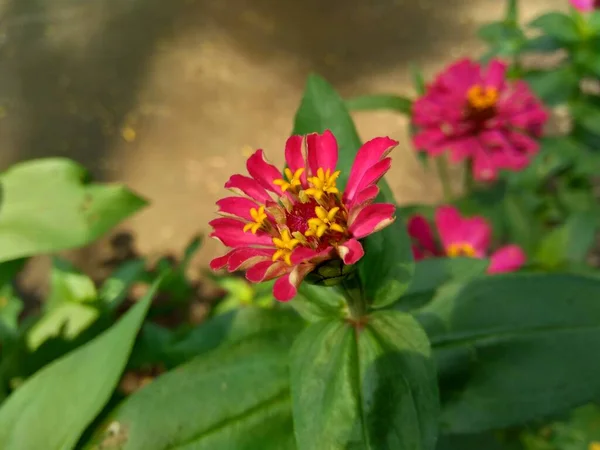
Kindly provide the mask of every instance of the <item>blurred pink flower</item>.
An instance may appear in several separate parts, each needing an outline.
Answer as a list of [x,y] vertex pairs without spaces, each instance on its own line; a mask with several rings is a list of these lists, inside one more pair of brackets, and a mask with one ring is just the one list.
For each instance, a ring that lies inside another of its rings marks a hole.
[[473,163],[474,177],[478,180],[494,180],[499,169],[520,170],[526,167],[539,148],[537,140],[540,136],[548,115],[538,100],[523,81],[507,81],[506,76],[507,65],[499,60],[493,59],[485,69],[478,63],[466,58],[453,64],[442,73],[428,86],[425,94],[415,102],[413,109],[413,122],[419,130],[413,139],[415,147],[435,157],[449,150],[452,163],[470,159]]
[[595,9],[600,9],[600,0],[570,0],[570,2],[572,6],[580,11],[585,12],[590,12],[594,10]]
[[329,130],[320,135],[292,136],[287,140],[285,151],[287,167],[284,171],[285,178],[279,169],[265,161],[262,150],[257,150],[247,161],[248,176],[234,174],[224,186],[242,195],[223,198],[217,202],[222,217],[209,222],[214,230],[210,235],[232,249],[226,255],[214,259],[210,265],[214,271],[226,267],[230,271],[243,270],[250,282],[260,282],[277,278],[274,287],[274,297],[281,301],[288,301],[296,295],[298,286],[308,274],[320,264],[339,257],[346,265],[355,264],[365,253],[359,240],[391,224],[395,219],[395,208],[394,204],[372,203],[379,192],[377,183],[391,167],[391,158],[386,156],[399,143],[387,137],[376,138],[366,143],[359,149],[349,175],[345,191],[340,193],[336,184],[341,171],[336,171],[338,156],[338,145],[335,137]]
[[[441,206],[436,210],[434,222],[439,236],[439,244],[433,233],[429,224],[425,218],[419,215],[411,217],[408,222],[408,231],[413,241],[413,253],[416,260],[440,256],[484,258],[488,256],[491,234],[491,227],[485,218],[477,216],[468,218],[462,217],[457,209],[451,206]],[[519,269],[525,262],[526,256],[522,249],[515,245],[507,245],[494,252],[490,258],[489,273],[513,272]]]

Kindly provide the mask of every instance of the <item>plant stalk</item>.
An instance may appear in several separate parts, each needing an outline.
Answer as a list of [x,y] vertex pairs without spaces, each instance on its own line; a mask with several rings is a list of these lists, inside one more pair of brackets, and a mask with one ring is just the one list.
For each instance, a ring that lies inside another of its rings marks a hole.
[[445,202],[450,203],[453,199],[452,191],[448,171],[447,161],[445,155],[441,155],[435,158],[436,162],[436,166],[438,174],[439,179],[441,183]]

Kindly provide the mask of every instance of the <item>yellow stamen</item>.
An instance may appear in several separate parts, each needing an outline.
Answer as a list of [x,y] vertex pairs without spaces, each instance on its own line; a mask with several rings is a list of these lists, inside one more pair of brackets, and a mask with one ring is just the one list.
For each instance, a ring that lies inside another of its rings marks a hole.
[[280,233],[280,238],[273,238],[273,242],[278,250],[273,254],[272,261],[276,261],[281,259],[291,266],[292,265],[291,256],[294,249],[299,243],[300,245],[300,240],[293,238],[290,234],[289,230],[285,229]]
[[600,442],[598,442],[594,441],[589,444],[589,450],[600,450]]
[[460,242],[458,243],[454,243],[450,244],[446,250],[447,256],[452,258],[457,257],[476,257],[476,251],[472,245],[468,243]]
[[243,229],[244,232],[251,231],[254,235],[261,228],[264,222],[267,218],[267,214],[265,212],[265,207],[261,205],[258,209],[254,208],[250,208],[250,214],[254,222],[250,222],[245,225]]
[[324,208],[318,205],[315,209],[315,213],[317,217],[309,219],[308,222],[309,229],[305,233],[306,237],[314,236],[321,238],[328,230],[343,233],[345,232],[345,228],[335,222],[336,216],[340,209],[339,207],[335,207],[328,211]]
[[280,186],[284,192],[289,190],[296,193],[298,187],[301,186],[301,182],[300,178],[306,168],[300,168],[292,173],[291,169],[287,168],[284,171],[286,179],[277,179],[273,181],[274,184]]
[[491,108],[495,106],[498,100],[499,94],[497,89],[493,87],[485,87],[485,88],[480,85],[474,85],[468,90],[467,95],[467,99],[471,107],[477,110],[483,110]]
[[330,169],[326,171],[322,168],[318,168],[316,176],[310,177],[307,180],[311,186],[310,188],[304,191],[306,195],[314,197],[318,201],[322,198],[325,193],[334,194],[340,193],[336,186],[336,181],[340,174],[340,171],[336,171],[332,173]]

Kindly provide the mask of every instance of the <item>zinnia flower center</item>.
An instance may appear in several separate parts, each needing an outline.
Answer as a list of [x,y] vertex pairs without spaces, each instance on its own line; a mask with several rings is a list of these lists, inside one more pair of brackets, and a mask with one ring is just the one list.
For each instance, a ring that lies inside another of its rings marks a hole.
[[468,243],[460,242],[458,243],[454,243],[450,244],[446,250],[447,256],[452,258],[459,257],[476,257],[476,252],[473,246]]
[[295,203],[289,212],[286,212],[286,224],[292,233],[299,232],[305,234],[309,227],[309,220],[315,217],[315,209],[320,205],[314,200],[310,200],[305,203],[299,202]]
[[482,122],[495,116],[496,112],[496,105],[499,97],[499,93],[497,89],[493,87],[484,87],[478,84],[470,88],[467,93],[467,118],[476,122]]

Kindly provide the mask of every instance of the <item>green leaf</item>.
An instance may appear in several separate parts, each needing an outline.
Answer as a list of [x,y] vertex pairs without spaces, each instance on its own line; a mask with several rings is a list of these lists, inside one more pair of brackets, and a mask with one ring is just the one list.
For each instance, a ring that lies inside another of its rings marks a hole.
[[5,284],[0,287],[0,349],[2,348],[4,343],[17,337],[18,333],[18,318],[23,309],[23,303],[14,291],[13,287],[9,284]]
[[359,271],[363,284],[364,292],[374,308],[381,308],[396,302],[408,288],[414,271],[414,262],[411,243],[404,223],[401,217],[397,217],[395,222],[384,229],[368,237],[363,243],[365,255],[359,262]]
[[522,51],[525,52],[553,53],[562,48],[559,42],[555,39],[549,36],[545,35],[541,35],[530,39],[525,40],[522,47]]
[[435,447],[438,409],[437,384],[426,335],[410,316],[394,311],[376,312],[368,318],[367,323],[356,328],[344,321],[323,321],[313,324],[300,335],[293,347],[291,357],[292,398],[296,438],[299,450],[328,449],[409,449],[430,450]]
[[34,351],[40,347],[46,340],[53,338],[61,338],[67,340],[73,340],[97,320],[99,316],[99,311],[95,308],[90,306],[68,302],[54,307],[48,312],[43,315],[28,331],[26,337],[26,344],[30,351]]
[[81,273],[69,262],[60,258],[54,257],[51,271],[50,292],[46,302],[44,304],[44,309],[47,311],[54,309],[66,303],[94,303],[97,299],[97,294],[95,286],[93,282],[88,276]]
[[375,94],[356,97],[346,100],[346,107],[350,110],[358,111],[371,110],[392,110],[406,115],[410,115],[412,111],[412,102],[410,99],[403,97],[394,95],[380,94]]
[[572,106],[571,111],[574,120],[588,131],[596,133],[600,133],[600,107],[599,107],[588,102],[578,102]]
[[[221,348],[196,358],[192,361],[162,376],[124,401],[102,424],[91,441],[83,448],[110,450],[172,450],[184,448],[223,450],[272,450],[295,449],[289,394],[288,367],[288,351],[295,334],[281,328],[278,334],[259,334],[246,337],[229,346]],[[260,314],[269,313],[265,310],[259,310]]]
[[117,309],[127,297],[130,288],[137,282],[141,281],[145,274],[145,261],[141,259],[127,261],[119,266],[103,283],[98,292],[98,297],[104,306],[113,311]]
[[528,26],[539,29],[547,35],[562,43],[567,44],[577,42],[580,38],[576,23],[573,18],[565,14],[557,12],[551,12],[535,18]]
[[151,299],[156,289],[156,284],[141,301],[134,307],[114,326],[92,341],[43,368],[30,378],[7,399],[0,409],[0,448],[7,450],[39,449],[50,450],[64,450],[73,448],[84,430],[94,419],[109,399],[126,363],[136,335],[149,307]]
[[578,91],[579,87],[579,78],[570,64],[553,70],[531,71],[525,74],[523,78],[530,86],[537,95],[549,106],[555,106],[566,102],[572,98]]
[[540,266],[549,269],[555,269],[566,263],[575,263],[584,262],[589,252],[592,248],[594,244],[599,222],[596,214],[583,212],[572,215],[565,224],[553,230],[544,236],[536,253],[536,260]]
[[436,291],[445,284],[452,281],[465,281],[485,274],[489,263],[489,259],[467,258],[431,258],[415,262],[415,272],[408,289],[394,306],[396,310],[409,311],[421,307],[433,298]]
[[259,336],[268,339],[277,340],[280,335],[295,336],[303,329],[304,323],[298,315],[292,310],[272,309],[272,310],[253,307],[247,307],[216,316],[194,329],[184,338],[174,343],[165,350],[164,358],[169,368],[187,361],[200,354],[206,353],[218,347],[237,345],[241,342]]
[[335,287],[316,286],[306,283],[301,283],[299,290],[298,295],[290,305],[305,319],[312,322],[321,320],[327,318],[339,318],[343,317],[347,307],[345,299],[340,290]]
[[425,81],[421,70],[419,66],[411,62],[409,65],[412,79],[417,93],[420,96],[424,94],[426,90]]
[[94,240],[145,205],[145,201],[120,185],[104,185],[84,183],[86,173],[80,166],[69,160],[58,158],[51,158],[20,163],[0,175],[0,181],[3,192],[3,199],[0,211],[0,262],[26,256],[52,252],[84,245]]
[[[361,142],[351,117],[343,100],[330,84],[318,75],[310,75],[307,81],[301,104],[295,116],[293,134],[307,134],[315,132],[321,133],[328,129],[335,135],[340,149],[339,159],[337,167],[341,172],[338,183],[341,188],[345,187],[356,153],[360,146]],[[386,183],[382,179],[381,183]]]
[[446,290],[446,295],[440,295],[417,315],[429,335],[437,362],[442,400],[442,426],[447,433],[474,433],[511,426],[542,417],[563,412],[570,408],[600,397],[600,359],[590,357],[590,349],[600,346],[600,279],[570,275],[532,274],[511,274],[477,279],[466,285]]

